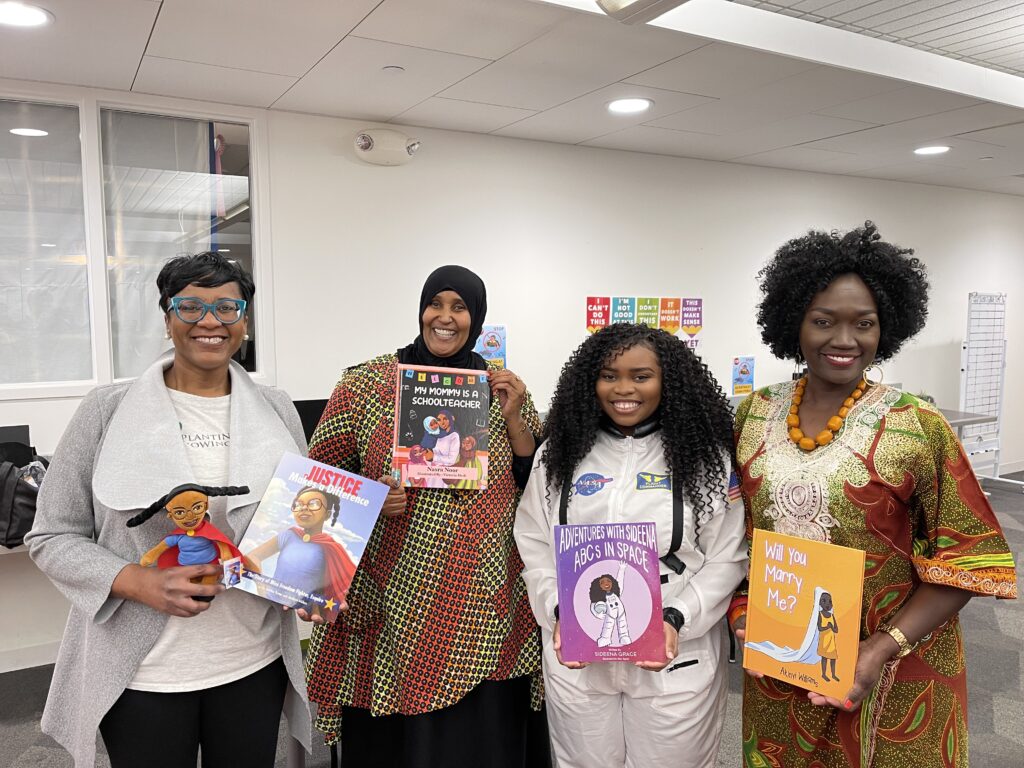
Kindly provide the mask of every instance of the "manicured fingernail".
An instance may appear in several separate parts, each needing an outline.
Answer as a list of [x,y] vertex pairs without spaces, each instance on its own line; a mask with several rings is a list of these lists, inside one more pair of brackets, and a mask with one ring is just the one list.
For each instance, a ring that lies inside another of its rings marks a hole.
[[851,700],[850,699],[846,699],[844,703],[844,707],[847,709],[851,709],[853,704]]

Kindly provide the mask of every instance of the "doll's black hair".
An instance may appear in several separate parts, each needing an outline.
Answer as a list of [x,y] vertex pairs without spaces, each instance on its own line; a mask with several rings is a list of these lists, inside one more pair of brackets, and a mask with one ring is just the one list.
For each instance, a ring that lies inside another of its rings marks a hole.
[[845,274],[854,274],[864,282],[874,298],[878,311],[880,337],[876,355],[879,362],[892,358],[904,343],[923,328],[927,317],[928,285],[925,265],[913,255],[913,250],[883,241],[875,224],[868,220],[864,225],[847,233],[814,231],[785,243],[758,273],[763,298],[758,307],[757,320],[763,341],[777,358],[803,361],[799,340],[801,324],[814,296],[827,288],[834,279]]
[[125,522],[127,527],[135,527],[144,523],[160,511],[165,508],[167,503],[176,496],[185,492],[192,491],[203,494],[209,497],[222,496],[235,496],[248,494],[251,490],[246,486],[206,486],[190,483],[177,486],[169,492],[140,513]]
[[618,596],[621,595],[620,585],[614,577],[608,574],[603,574],[593,580],[590,589],[590,602],[593,603],[603,601],[606,597],[608,593],[600,586],[600,581],[606,578],[612,582],[611,592]]

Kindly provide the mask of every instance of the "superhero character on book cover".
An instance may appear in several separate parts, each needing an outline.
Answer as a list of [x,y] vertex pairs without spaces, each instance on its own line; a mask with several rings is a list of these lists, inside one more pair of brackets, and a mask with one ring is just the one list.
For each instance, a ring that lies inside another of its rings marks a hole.
[[625,573],[626,563],[620,560],[616,578],[606,573],[598,577],[592,583],[590,589],[591,612],[597,618],[602,620],[602,626],[597,642],[598,647],[606,647],[612,645],[612,635],[617,632],[616,646],[628,645],[632,642],[629,632],[625,606],[621,599],[621,584]]
[[[176,487],[125,523],[129,527],[135,527],[144,523],[160,511],[164,511],[179,530],[165,537],[139,559],[140,565],[147,567],[154,565],[163,569],[181,565],[195,565],[219,562],[242,556],[232,541],[211,522],[208,512],[209,497],[244,495],[250,493],[247,486],[236,486],[217,487],[194,484],[185,484]],[[193,582],[211,584],[220,580],[216,575],[192,579]],[[212,600],[212,597],[193,597],[197,600]],[[243,556],[242,564],[248,564]]]
[[[340,509],[339,496],[308,486],[299,491],[291,505],[295,526],[286,529],[248,553],[252,570],[261,574],[262,561],[277,553],[278,557],[272,576],[275,580],[311,594],[319,593],[325,598],[328,611],[334,611],[343,600],[356,568],[346,550],[330,535],[322,531],[329,517],[331,526],[336,523]],[[310,599],[296,599],[290,607],[306,609],[312,615],[321,615],[320,606]]]

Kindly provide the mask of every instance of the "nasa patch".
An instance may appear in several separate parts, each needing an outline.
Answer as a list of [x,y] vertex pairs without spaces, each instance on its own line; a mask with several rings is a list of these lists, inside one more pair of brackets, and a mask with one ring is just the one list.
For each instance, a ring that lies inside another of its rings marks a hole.
[[594,494],[601,490],[608,483],[613,481],[613,478],[603,476],[597,473],[585,473],[578,478],[574,483],[575,493],[585,496],[589,496]]

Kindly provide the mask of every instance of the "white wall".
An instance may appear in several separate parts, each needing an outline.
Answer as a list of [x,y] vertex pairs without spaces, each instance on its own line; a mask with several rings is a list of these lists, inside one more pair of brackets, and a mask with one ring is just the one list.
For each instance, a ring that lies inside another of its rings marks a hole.
[[[959,353],[969,291],[1008,292],[1008,337],[1017,344],[1024,335],[1024,259],[1024,198],[892,182],[804,173],[412,128],[424,146],[411,165],[391,168],[367,165],[354,158],[350,140],[366,123],[286,113],[268,113],[270,208],[256,213],[271,218],[277,382],[296,399],[326,397],[344,367],[410,342],[416,331],[416,308],[422,280],[436,265],[458,262],[477,270],[489,285],[489,320],[510,325],[510,365],[528,382],[540,406],[546,406],[562,362],[583,337],[586,295],[696,295],[704,298],[703,356],[725,387],[732,355],[756,354],[758,385],[787,378],[791,366],[769,358],[754,324],[755,273],[779,244],[811,227],[848,229],[873,218],[887,239],[915,248],[928,265],[933,285],[931,318],[925,331],[886,367],[886,376],[953,408],[958,403]],[[67,607],[22,552],[0,558],[0,576],[18,599],[0,605],[0,671],[51,660]],[[31,423],[37,447],[51,453],[77,400],[0,401],[0,423]],[[1004,470],[1024,468],[1024,435],[1004,430]],[[1018,398],[1006,398],[1005,424],[1024,424],[1024,406]],[[1019,355],[1009,360],[1008,382],[1024,379],[1024,360]]]
[[[296,398],[324,397],[344,367],[409,342],[416,331],[416,307],[422,280],[433,267],[456,261],[479,271],[489,287],[489,320],[510,325],[509,364],[527,381],[539,403],[546,405],[562,362],[584,336],[586,295],[659,295],[704,297],[703,355],[722,385],[727,387],[732,356],[755,353],[758,385],[789,377],[791,365],[770,358],[754,322],[758,269],[781,243],[811,227],[847,229],[874,219],[886,239],[914,248],[928,265],[932,284],[931,315],[926,330],[885,367],[886,377],[914,392],[930,392],[942,407],[958,407],[960,350],[969,291],[1008,291],[1008,337],[1024,338],[1020,288],[1024,283],[1024,198],[912,184],[798,172],[421,129],[407,129],[424,142],[420,154],[406,167],[372,167],[354,158],[350,140],[366,123],[276,112],[269,117],[278,382]],[[1016,430],[1004,430],[1004,461],[1024,467],[1024,439]],[[1024,423],[1024,407],[1017,398],[1006,398],[1005,424]],[[1021,380],[1024,362],[1017,356],[1009,362],[1008,381]]]

